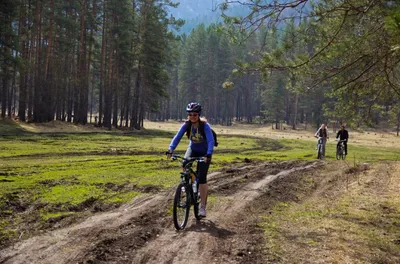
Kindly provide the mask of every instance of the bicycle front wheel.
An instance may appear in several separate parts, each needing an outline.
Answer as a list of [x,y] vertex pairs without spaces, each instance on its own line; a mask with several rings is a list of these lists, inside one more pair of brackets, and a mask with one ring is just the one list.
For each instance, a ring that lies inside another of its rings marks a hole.
[[173,207],[173,220],[175,228],[178,230],[184,229],[188,221],[189,214],[190,208],[190,203],[189,190],[188,190],[186,185],[182,183],[177,187],[175,194],[174,202]]
[[318,150],[317,159],[322,159],[323,158],[322,155],[322,145],[318,145]]
[[200,194],[199,189],[199,185],[197,182],[197,193],[193,193],[194,199],[194,214],[196,219],[199,220],[202,218],[199,215],[199,209],[201,202]]
[[336,151],[336,159],[339,160],[341,159],[342,153],[341,155],[341,150],[338,148]]

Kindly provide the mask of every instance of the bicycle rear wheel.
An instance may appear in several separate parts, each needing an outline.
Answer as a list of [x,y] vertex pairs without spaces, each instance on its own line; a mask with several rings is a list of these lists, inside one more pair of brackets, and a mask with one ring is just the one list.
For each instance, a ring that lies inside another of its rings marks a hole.
[[175,228],[178,230],[184,229],[188,221],[190,208],[190,201],[189,190],[187,189],[185,184],[181,183],[177,188],[175,194],[174,202],[173,207],[173,220]]

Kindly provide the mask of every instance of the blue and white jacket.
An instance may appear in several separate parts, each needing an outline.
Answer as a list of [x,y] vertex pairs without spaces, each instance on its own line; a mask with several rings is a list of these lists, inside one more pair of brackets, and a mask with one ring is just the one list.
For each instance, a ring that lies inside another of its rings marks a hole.
[[[192,151],[200,153],[204,155],[212,155],[214,147],[214,138],[211,129],[210,125],[208,123],[204,123],[204,133],[206,138],[200,133],[199,129],[200,123],[196,129],[192,124],[191,128],[191,132],[189,138],[190,142],[189,143],[189,147]],[[189,122],[185,122],[181,127],[177,133],[172,140],[169,148],[173,151],[178,145],[181,139],[184,135],[188,128]]]

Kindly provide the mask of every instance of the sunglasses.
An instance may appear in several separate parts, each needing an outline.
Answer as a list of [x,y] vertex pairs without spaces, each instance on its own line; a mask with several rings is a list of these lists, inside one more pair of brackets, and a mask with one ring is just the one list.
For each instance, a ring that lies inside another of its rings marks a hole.
[[196,113],[191,113],[187,115],[191,116],[196,117],[199,115]]

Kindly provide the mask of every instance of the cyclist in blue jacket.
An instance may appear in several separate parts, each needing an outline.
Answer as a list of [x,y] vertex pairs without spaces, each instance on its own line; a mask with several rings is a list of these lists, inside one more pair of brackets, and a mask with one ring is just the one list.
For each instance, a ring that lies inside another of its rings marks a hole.
[[175,150],[184,134],[186,133],[190,141],[188,148],[185,154],[185,158],[196,157],[204,157],[204,162],[199,162],[197,166],[199,186],[201,201],[201,205],[199,213],[200,216],[205,217],[206,215],[206,204],[208,191],[207,178],[207,174],[213,153],[214,145],[214,139],[210,125],[205,121],[200,119],[200,116],[202,108],[200,104],[196,102],[192,102],[187,105],[186,109],[189,119],[181,127],[172,140],[168,150],[168,157],[170,157],[174,150]]

